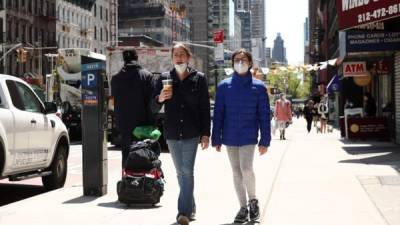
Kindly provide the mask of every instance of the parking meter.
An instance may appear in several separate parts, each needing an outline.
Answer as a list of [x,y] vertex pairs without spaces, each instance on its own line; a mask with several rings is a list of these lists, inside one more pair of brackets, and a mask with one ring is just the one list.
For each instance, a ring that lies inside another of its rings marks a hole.
[[101,196],[107,194],[107,182],[108,178],[107,167],[107,124],[107,99],[105,94],[104,85],[106,77],[106,71],[105,73],[106,64],[104,60],[83,56],[81,56],[81,63],[82,81],[81,85],[82,89],[82,124],[83,176],[83,183],[84,195],[95,196]]

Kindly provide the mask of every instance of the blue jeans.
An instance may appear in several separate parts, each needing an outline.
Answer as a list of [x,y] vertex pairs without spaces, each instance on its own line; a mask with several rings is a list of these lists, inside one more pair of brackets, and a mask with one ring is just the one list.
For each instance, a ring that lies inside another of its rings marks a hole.
[[180,187],[180,191],[178,201],[178,215],[181,214],[189,217],[195,209],[195,203],[193,195],[194,185],[194,167],[198,144],[199,142],[199,137],[196,138],[180,140],[166,140],[176,169],[178,181]]

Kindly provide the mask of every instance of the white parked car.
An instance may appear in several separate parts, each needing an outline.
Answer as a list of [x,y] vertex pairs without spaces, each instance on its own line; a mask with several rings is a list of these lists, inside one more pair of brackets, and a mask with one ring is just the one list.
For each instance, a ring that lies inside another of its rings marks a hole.
[[43,103],[28,84],[21,79],[11,76],[0,74],[0,179],[8,178],[11,181],[17,181],[37,177],[42,177],[42,181],[45,188],[49,190],[56,189],[64,186],[67,173],[67,160],[69,152],[69,138],[67,130],[65,126],[59,117],[55,115],[58,107],[53,103]]

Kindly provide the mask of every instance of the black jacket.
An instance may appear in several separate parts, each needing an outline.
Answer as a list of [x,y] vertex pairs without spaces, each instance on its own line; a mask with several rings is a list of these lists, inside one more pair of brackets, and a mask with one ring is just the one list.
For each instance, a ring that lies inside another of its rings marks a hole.
[[122,132],[132,132],[135,127],[143,125],[150,125],[154,124],[154,116],[151,111],[150,105],[153,89],[153,76],[152,74],[135,63],[130,63],[125,65],[123,69],[111,79],[111,87],[112,95],[114,98],[114,110],[116,118],[116,122],[118,129]]
[[313,118],[314,113],[313,112],[313,108],[310,108],[310,107],[306,105],[304,108],[303,113],[304,111],[305,119],[308,120],[312,120]]
[[173,80],[173,91],[172,98],[164,102],[165,119],[164,128],[164,134],[166,138],[174,140],[195,138],[201,136],[210,136],[210,105],[208,87],[206,77],[201,73],[189,67],[189,75],[182,81],[180,81],[174,69],[161,75],[156,83],[155,91],[153,95],[152,108],[154,113],[158,112],[161,108],[163,104],[158,103],[158,97],[163,87],[162,80],[166,79],[170,76]]

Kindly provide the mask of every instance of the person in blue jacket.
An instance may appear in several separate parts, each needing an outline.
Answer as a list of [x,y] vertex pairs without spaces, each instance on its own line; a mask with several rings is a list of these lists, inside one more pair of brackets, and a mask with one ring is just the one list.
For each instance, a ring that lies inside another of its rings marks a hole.
[[[252,55],[243,48],[234,52],[232,56],[232,64],[234,71],[231,77],[220,82],[216,94],[213,123],[212,136],[211,141],[216,150],[220,153],[222,144],[226,146],[233,173],[234,186],[240,203],[240,209],[234,220],[235,223],[243,223],[249,220],[254,221],[258,219],[260,215],[255,186],[255,175],[253,169],[253,162],[256,144],[261,155],[265,154],[268,150],[271,141],[270,120],[270,112],[269,101],[266,88],[263,82],[252,77],[250,70],[253,64]],[[259,142],[258,139],[259,132],[261,136]]]

